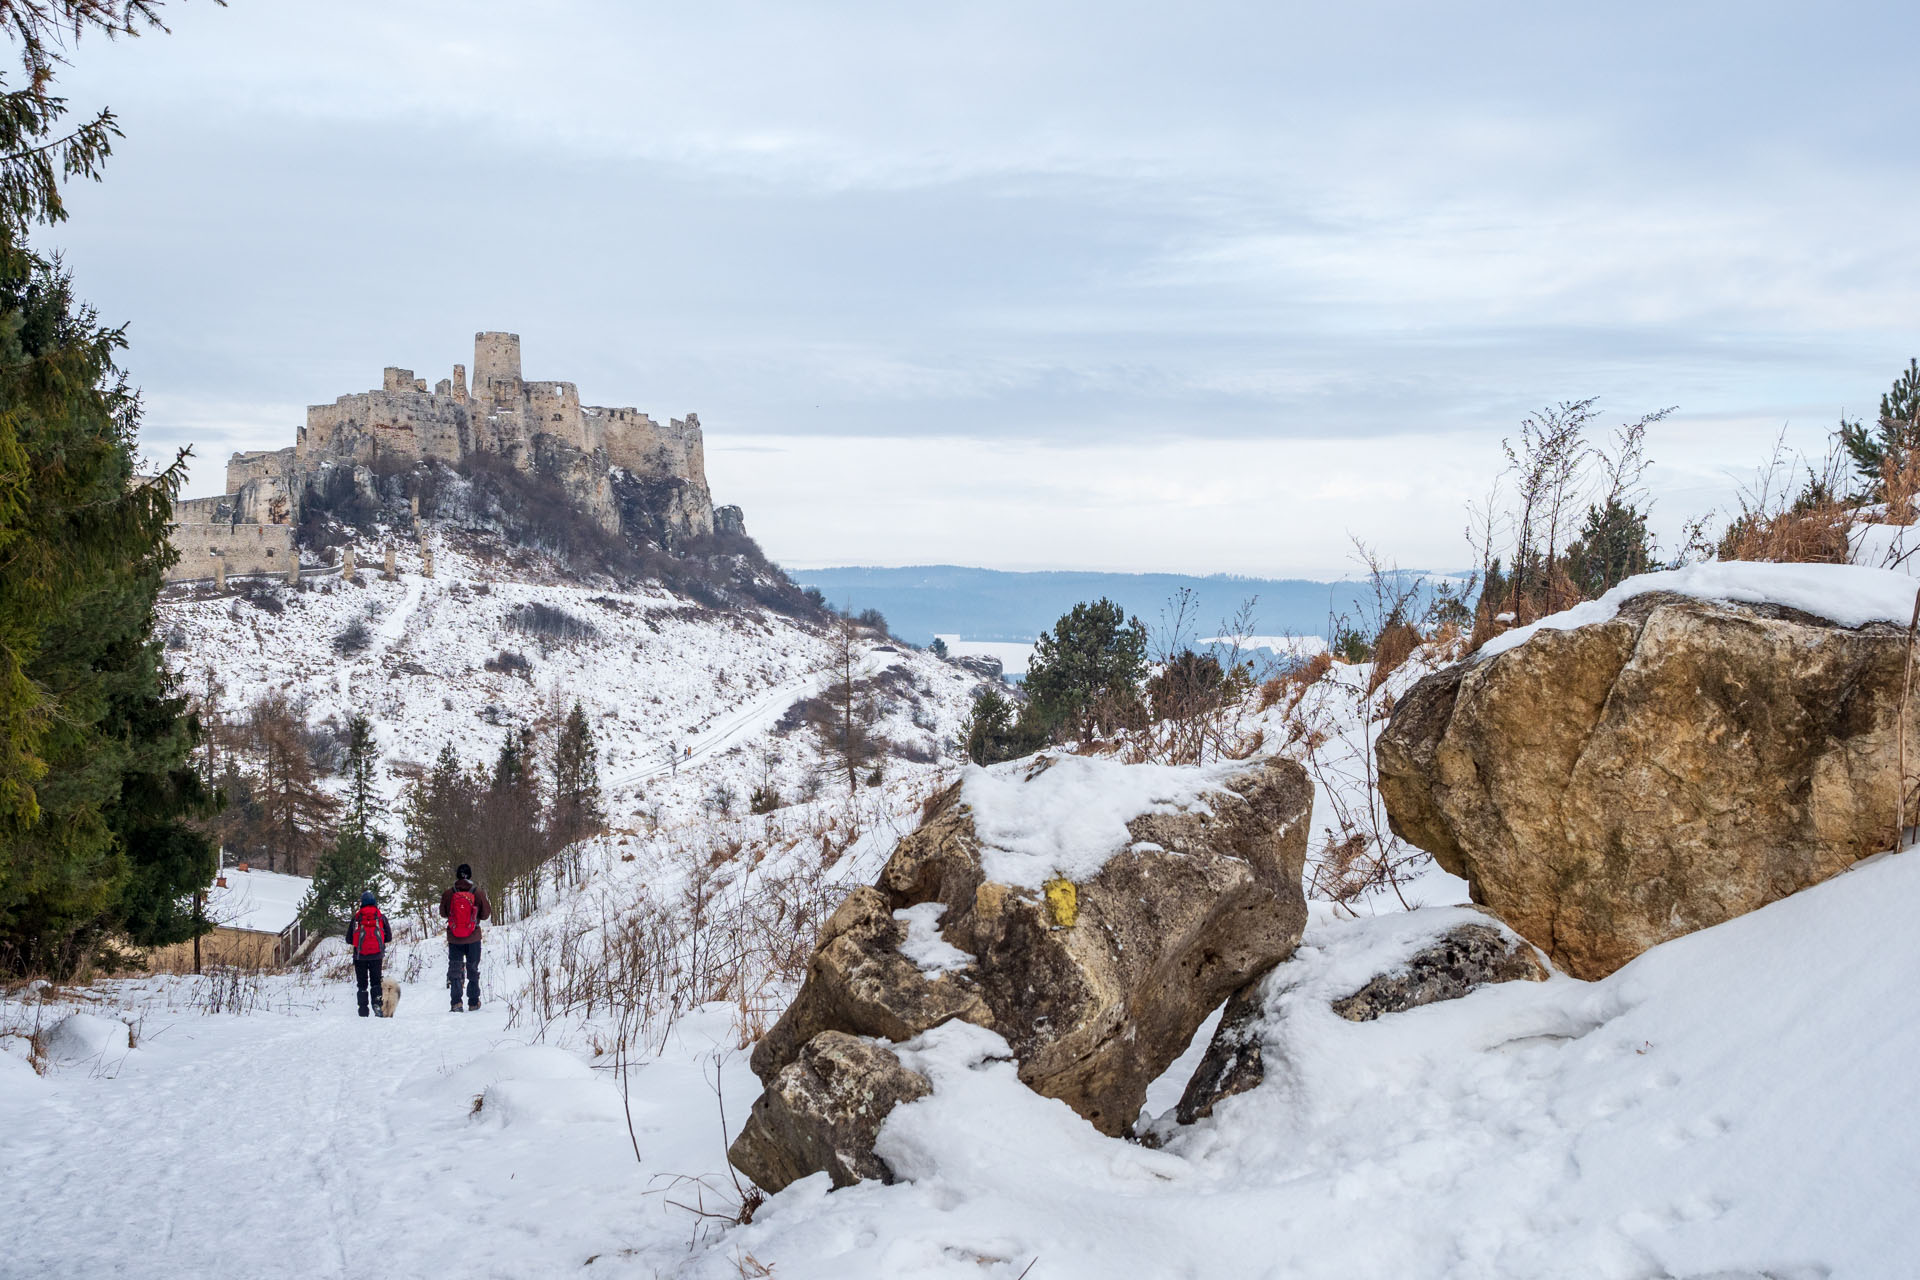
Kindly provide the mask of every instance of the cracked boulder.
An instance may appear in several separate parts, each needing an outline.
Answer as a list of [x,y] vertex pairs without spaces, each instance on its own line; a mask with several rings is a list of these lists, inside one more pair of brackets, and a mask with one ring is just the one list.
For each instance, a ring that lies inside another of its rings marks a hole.
[[1907,657],[1907,628],[1882,622],[1850,627],[1781,605],[1711,602],[1661,591],[1626,598],[1612,618],[1562,630],[1539,630],[1519,644],[1427,676],[1402,697],[1378,745],[1380,787],[1394,831],[1469,883],[1473,898],[1547,953],[1556,966],[1583,980],[1604,977],[1657,943],[1730,919],[1819,882],[1893,843],[1898,777],[1897,737]]
[[[753,1052],[752,1067],[771,1090],[821,1036],[836,1032],[899,1042],[956,1017],[1004,1036],[1027,1086],[1067,1104],[1106,1135],[1129,1133],[1151,1083],[1182,1052],[1207,1014],[1231,993],[1291,954],[1307,918],[1301,884],[1313,790],[1303,770],[1289,760],[1194,768],[1125,765],[1109,759],[1044,756],[970,773],[931,804],[922,826],[901,840],[874,885],[856,890],[825,927],[800,995]],[[740,1141],[758,1149],[778,1140],[756,1111]]]

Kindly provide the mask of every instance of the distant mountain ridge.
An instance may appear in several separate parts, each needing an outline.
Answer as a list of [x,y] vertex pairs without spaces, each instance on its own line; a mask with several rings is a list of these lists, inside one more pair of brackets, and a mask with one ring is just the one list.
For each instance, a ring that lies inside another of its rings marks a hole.
[[[1077,602],[1107,597],[1156,630],[1171,598],[1184,587],[1194,592],[1196,639],[1217,635],[1249,597],[1256,597],[1252,634],[1325,636],[1330,614],[1355,612],[1357,600],[1371,593],[1367,582],[1256,578],[1233,575],[1133,574],[1084,571],[1015,572],[947,565],[889,568],[852,566],[788,571],[797,584],[819,589],[833,607],[853,610],[878,609],[899,638],[924,646],[937,634],[958,634],[977,640],[1031,641]],[[1408,575],[1425,577],[1425,571],[1405,571]]]

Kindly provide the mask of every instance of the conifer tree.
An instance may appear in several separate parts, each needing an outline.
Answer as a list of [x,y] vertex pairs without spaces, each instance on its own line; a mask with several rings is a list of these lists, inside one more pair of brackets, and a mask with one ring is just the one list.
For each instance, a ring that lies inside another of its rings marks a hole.
[[149,482],[134,475],[140,402],[115,364],[126,338],[73,296],[69,274],[25,244],[29,227],[65,218],[59,183],[68,177],[96,178],[118,131],[108,111],[62,134],[65,102],[49,92],[59,46],[85,31],[130,31],[153,20],[153,4],[110,0],[46,0],[0,6],[0,26],[19,48],[26,84],[0,93],[0,968],[65,973],[105,953],[116,935],[142,945],[184,940],[201,927],[188,902],[214,872],[211,846],[185,820],[209,808],[209,794],[187,763],[195,732],[152,639],[154,603],[172,556],[165,533],[183,470],[182,458]]
[[554,793],[551,826],[554,846],[564,846],[601,829],[605,822],[597,765],[597,746],[589,723],[577,699],[556,740],[553,759]]
[[1840,441],[1875,501],[1884,499],[1883,482],[1889,465],[1897,469],[1920,443],[1920,360],[1910,360],[1908,368],[1895,379],[1889,391],[1882,396],[1876,421],[1871,428],[1860,422],[1842,420],[1839,430]]
[[887,744],[878,731],[880,708],[871,671],[863,651],[856,621],[839,615],[827,633],[828,652],[819,670],[826,682],[820,696],[810,702],[809,720],[820,770],[825,775],[846,781],[850,803],[855,797],[862,772],[878,764]]
[[263,819],[260,835],[270,869],[291,874],[310,874],[332,839],[332,831],[341,807],[339,801],[320,786],[301,722],[282,696],[275,692],[262,698],[253,708],[250,726],[254,747],[261,766],[256,795]]
[[319,858],[309,890],[300,907],[300,921],[309,931],[344,929],[365,890],[379,891],[385,868],[387,839],[378,822],[385,811],[374,782],[378,753],[367,718],[356,714],[349,721],[346,769],[347,788],[343,819],[332,844]]
[[1138,687],[1146,672],[1147,631],[1138,618],[1129,618],[1118,604],[1106,599],[1077,605],[1037,639],[1024,685],[1030,699],[1021,726],[1029,732],[1069,733],[1086,742],[1098,732],[1107,732],[1140,713]]
[[453,870],[462,862],[478,864],[473,838],[480,821],[481,780],[468,772],[450,743],[441,749],[431,770],[410,788],[403,814],[407,842],[398,872],[399,888],[405,907],[425,916],[437,906],[441,891],[450,883]]

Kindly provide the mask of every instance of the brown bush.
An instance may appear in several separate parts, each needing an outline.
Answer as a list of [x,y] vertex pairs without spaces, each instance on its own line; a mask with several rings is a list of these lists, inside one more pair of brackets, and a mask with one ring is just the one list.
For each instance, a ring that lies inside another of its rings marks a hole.
[[1403,622],[1393,622],[1383,627],[1374,644],[1373,670],[1370,677],[1369,692],[1377,689],[1410,657],[1421,642],[1421,636],[1415,628]]

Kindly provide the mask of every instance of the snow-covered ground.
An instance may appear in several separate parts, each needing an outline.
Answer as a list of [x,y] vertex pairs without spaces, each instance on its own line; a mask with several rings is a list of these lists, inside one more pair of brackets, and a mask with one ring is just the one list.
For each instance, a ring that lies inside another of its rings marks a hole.
[[[785,620],[708,615],[680,600],[495,581],[479,595],[474,574],[308,592],[279,615],[221,601],[168,606],[184,674],[213,665],[234,704],[269,686],[303,697],[310,718],[371,713],[395,775],[452,740],[470,760],[490,755],[513,720],[539,720],[581,698],[609,750],[618,830],[584,850],[579,878],[526,919],[488,931],[480,1012],[446,1013],[439,939],[407,920],[388,966],[405,991],[396,1018],[359,1020],[337,940],[300,973],[266,977],[162,977],[9,994],[0,1011],[0,1275],[950,1277],[1600,1277],[1627,1280],[1916,1276],[1920,1255],[1904,1224],[1920,1183],[1920,1138],[1903,1118],[1920,1041],[1918,857],[1890,854],[1743,918],[1655,948],[1605,981],[1511,984],[1364,1024],[1345,1023],[1325,1007],[1461,919],[1462,883],[1434,870],[1343,911],[1317,902],[1301,950],[1268,980],[1268,1080],[1154,1149],[1107,1137],[1019,1084],[993,1036],[966,1025],[940,1027],[903,1051],[937,1088],[889,1119],[880,1148],[903,1181],[828,1193],[823,1175],[794,1184],[736,1225],[742,1197],[723,1155],[757,1093],[745,1049],[793,990],[793,944],[847,885],[869,879],[934,788],[959,775],[950,762],[890,764],[885,784],[750,815],[706,803],[717,781],[743,792],[770,769],[785,793],[800,792],[800,748],[773,729],[808,685],[821,641]],[[1363,749],[1382,707],[1422,673],[1411,663],[1371,693],[1368,668],[1343,666],[1236,727],[1294,755],[1319,740],[1314,838],[1370,806]],[[994,842],[1013,856],[1041,837],[1112,843],[1107,759],[1059,771],[1057,805],[999,813]],[[889,725],[906,742],[951,736],[973,681],[925,656],[877,645],[871,663],[897,666]],[[547,648],[504,626],[513,604],[536,599],[593,621],[599,640]],[[326,643],[354,617],[372,613],[376,638],[365,654],[338,659]],[[1148,1096],[1150,1112],[1170,1107],[1211,1027]],[[916,959],[947,964],[931,919],[912,919]],[[528,656],[531,680],[483,669],[503,646]],[[1174,776],[1157,789],[1178,804],[1198,780]]]

